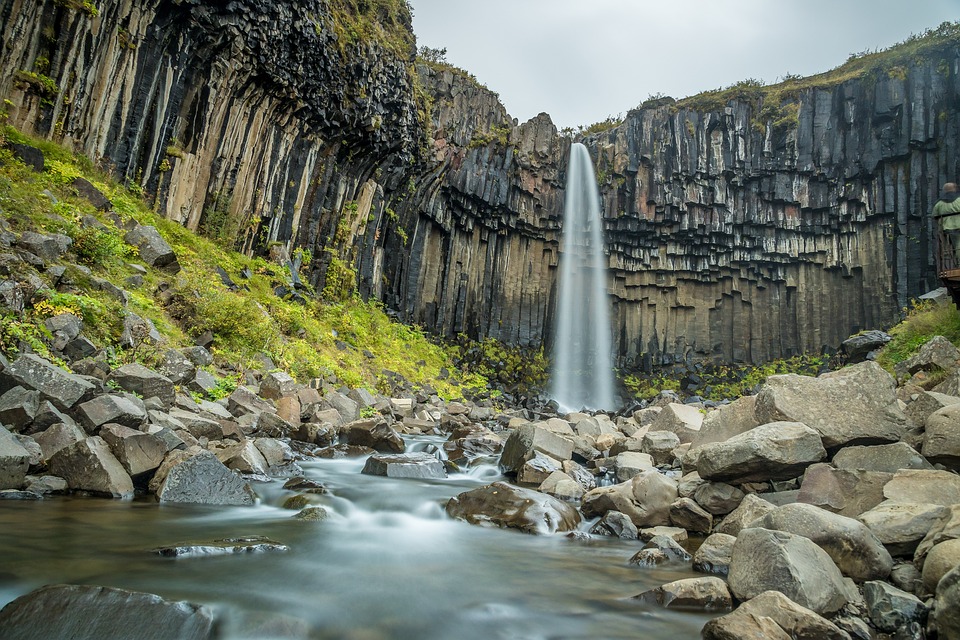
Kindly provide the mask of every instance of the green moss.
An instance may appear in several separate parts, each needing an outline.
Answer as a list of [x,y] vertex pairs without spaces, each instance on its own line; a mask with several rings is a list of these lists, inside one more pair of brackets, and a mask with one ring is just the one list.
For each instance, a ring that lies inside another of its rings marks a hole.
[[99,15],[99,11],[95,3],[91,0],[54,0],[54,4],[74,10],[80,11],[92,17],[96,17]]
[[56,97],[60,90],[55,80],[41,73],[33,71],[20,70],[14,73],[14,85],[24,90],[35,94],[39,96],[45,101],[52,103],[52,99]]
[[[329,4],[333,19],[332,27],[337,39],[338,46],[343,50],[361,43],[376,42],[402,59],[407,60],[414,58],[416,41],[412,28],[412,12],[407,0],[331,0]],[[318,34],[323,30],[320,21],[314,18],[314,27]]]
[[892,328],[888,332],[893,339],[881,350],[876,361],[893,375],[895,364],[907,359],[916,353],[924,344],[937,335],[943,336],[956,345],[960,344],[960,314],[953,304],[940,304],[930,301],[915,302],[909,310],[905,310],[905,316],[902,322]]
[[493,125],[488,133],[479,130],[475,131],[467,148],[473,148],[484,147],[494,143],[504,147],[509,144],[509,138],[513,128],[508,124],[501,126]]

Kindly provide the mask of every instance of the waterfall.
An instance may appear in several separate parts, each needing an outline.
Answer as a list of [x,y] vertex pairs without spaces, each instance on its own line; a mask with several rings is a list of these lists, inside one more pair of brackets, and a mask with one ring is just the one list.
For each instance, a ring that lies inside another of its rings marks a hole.
[[565,412],[582,409],[609,410],[615,408],[609,301],[606,290],[607,282],[598,189],[589,153],[584,145],[575,142],[571,148],[567,174],[563,220],[557,307],[555,316],[550,394]]

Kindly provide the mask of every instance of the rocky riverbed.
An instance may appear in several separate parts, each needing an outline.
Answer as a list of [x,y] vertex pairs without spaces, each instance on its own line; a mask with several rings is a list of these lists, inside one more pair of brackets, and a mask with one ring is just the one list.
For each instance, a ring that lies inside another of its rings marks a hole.
[[[897,372],[907,381],[902,385],[871,361],[813,378],[793,375],[773,376],[758,394],[712,409],[675,402],[669,395],[629,416],[571,414],[560,416],[441,400],[424,392],[384,397],[359,389],[334,388],[323,380],[303,386],[281,371],[257,372],[221,402],[199,401],[184,393],[210,363],[209,353],[199,347],[168,352],[159,371],[136,364],[101,369],[80,358],[70,370],[28,353],[4,364],[0,377],[0,475],[3,499],[48,501],[64,494],[186,505],[257,510],[262,494],[322,529],[333,508],[316,502],[328,489],[303,470],[323,460],[354,460],[371,493],[379,482],[437,482],[473,469],[490,469],[495,483],[479,481],[443,503],[448,516],[474,524],[571,539],[569,548],[612,537],[635,548],[620,561],[641,571],[700,572],[638,593],[622,593],[643,610],[691,611],[714,616],[702,629],[703,637],[960,638],[960,398],[960,352],[938,337]],[[48,586],[11,601],[0,614],[2,637],[57,637],[65,632],[59,623],[96,613],[95,635],[102,638],[147,617],[163,637],[214,637],[218,623],[209,609],[109,586]],[[283,553],[283,545],[267,539],[240,537],[155,549],[166,557]],[[918,386],[932,370],[944,381],[930,392]],[[59,617],[45,615],[54,606],[81,612]],[[426,433],[433,441],[414,450],[408,444]],[[76,341],[83,327],[72,326],[64,331]]]

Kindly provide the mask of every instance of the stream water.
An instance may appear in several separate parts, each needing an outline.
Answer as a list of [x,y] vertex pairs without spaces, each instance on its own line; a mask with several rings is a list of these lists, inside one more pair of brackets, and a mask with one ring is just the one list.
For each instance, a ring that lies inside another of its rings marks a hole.
[[[447,518],[441,505],[452,495],[501,478],[493,465],[481,465],[443,480],[422,481],[361,475],[364,459],[314,461],[302,464],[307,476],[324,483],[331,492],[314,498],[331,513],[324,522],[300,522],[279,505],[295,492],[282,489],[282,481],[255,485],[262,502],[256,508],[159,505],[151,499],[126,502],[77,497],[57,497],[37,502],[0,501],[0,606],[44,583],[87,583],[149,592],[210,605],[224,621],[225,638],[252,637],[249,630],[266,616],[290,616],[311,628],[311,638],[383,639],[394,638],[441,639],[639,638],[660,639],[696,638],[708,616],[668,611],[630,601],[629,597],[669,581],[693,575],[688,568],[648,569],[629,565],[627,561],[643,543],[609,539],[581,542],[560,535],[545,537],[474,526]],[[289,546],[290,551],[213,557],[163,558],[151,552],[155,547],[249,535],[264,536]],[[442,442],[440,438],[408,438],[408,450]]]

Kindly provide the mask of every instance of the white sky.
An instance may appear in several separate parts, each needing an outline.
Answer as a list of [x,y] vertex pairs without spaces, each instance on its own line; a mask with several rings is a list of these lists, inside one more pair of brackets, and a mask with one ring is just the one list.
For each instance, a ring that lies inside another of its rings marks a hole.
[[946,21],[960,20],[960,0],[409,0],[414,9],[414,29],[420,45],[447,49],[447,61],[472,73],[491,90],[498,92],[509,113],[522,122],[545,110],[559,127],[587,125],[627,111],[657,92],[679,98],[753,78],[772,83],[785,74],[811,75],[842,65],[851,53],[887,47]]

